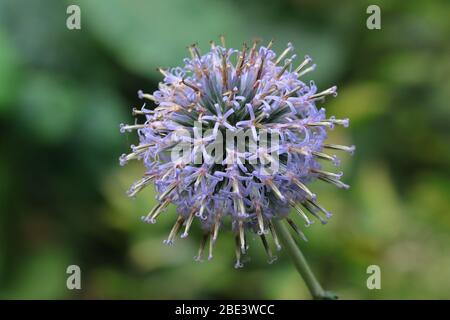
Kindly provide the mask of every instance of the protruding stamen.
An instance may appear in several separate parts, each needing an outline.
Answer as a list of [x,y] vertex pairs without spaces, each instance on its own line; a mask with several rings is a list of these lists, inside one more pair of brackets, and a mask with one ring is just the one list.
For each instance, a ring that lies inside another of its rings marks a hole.
[[142,219],[145,222],[153,224],[157,222],[156,221],[157,218],[161,213],[169,204],[170,203],[170,199],[167,199],[163,202],[159,203],[149,212],[147,216],[143,216]]
[[314,169],[314,168],[310,171],[319,174],[321,176],[323,176],[331,178],[340,179],[342,177],[343,173],[344,172],[334,173],[318,169]]
[[258,39],[254,39],[252,47],[250,51],[250,56],[249,63],[252,64],[254,63],[254,59],[256,54],[256,49],[257,45],[259,42],[259,40]]
[[241,192],[240,192],[238,183],[236,179],[234,179],[232,183],[233,189],[233,193],[235,194],[235,198],[234,202],[235,210],[240,213],[239,214],[240,216],[245,217],[246,215],[245,207],[242,198]]
[[261,81],[259,80],[261,79],[264,66],[266,57],[266,55],[262,55],[261,58],[260,64],[258,69],[255,82],[253,86],[253,89],[257,89],[260,84]]
[[293,48],[291,42],[290,44],[289,42],[287,47],[281,54],[277,59],[275,62],[276,65],[278,65],[282,60]]
[[339,165],[339,161],[335,155],[331,156],[327,154],[321,152],[313,151],[312,154],[317,157],[321,159],[326,160],[333,162],[334,165]]
[[222,55],[222,66],[221,70],[222,76],[223,86],[223,90],[226,91],[228,90],[228,72],[227,59],[227,55],[228,54],[224,53]]
[[226,46],[225,37],[226,36],[222,35],[220,37],[222,47],[225,48]]
[[152,101],[156,101],[155,97],[153,95],[145,93],[141,90],[140,91],[139,89],[138,94],[139,99],[144,99]]
[[245,234],[244,229],[243,222],[244,221],[240,220],[238,222],[239,238],[241,251],[244,255],[246,252],[246,247]]
[[[308,210],[313,214],[315,214],[317,210],[321,212],[325,214],[325,216],[327,219],[331,218],[332,214],[317,203],[313,201],[307,200],[307,202],[305,204]],[[322,223],[324,224],[328,221],[324,221],[321,217],[317,215],[317,216]],[[315,208],[316,210],[314,210]]]
[[157,68],[157,71],[161,73],[164,77],[167,77],[168,74],[167,74],[166,70],[165,70],[161,68]]
[[202,219],[203,220],[207,219],[206,218],[203,214],[206,209],[206,201],[203,201],[201,205],[200,206],[200,210],[194,215]]
[[193,59],[196,58],[200,60],[201,59],[201,55],[199,50],[197,44],[192,44],[189,48],[189,50],[191,53]]
[[327,121],[329,121],[335,124],[341,125],[345,127],[348,127],[349,125],[349,120],[348,118],[344,119],[336,119],[333,117],[332,117]]
[[315,70],[316,66],[315,64],[310,67],[302,71],[298,74],[298,77],[300,77],[306,74]]
[[179,184],[179,181],[175,181],[171,183],[166,189],[159,197],[158,200],[161,201],[167,197],[173,190],[175,190]]
[[257,233],[260,235],[266,234],[267,232],[264,228],[264,222],[262,213],[261,208],[258,202],[257,204],[256,202],[255,207],[255,211],[258,222],[259,229]]
[[307,197],[309,197],[311,199],[316,199],[316,195],[310,191],[308,187],[299,180],[297,178],[293,177],[292,178],[292,182],[298,186],[302,191],[306,193]]
[[184,221],[184,218],[180,215],[179,215],[169,234],[168,239],[164,240],[164,243],[168,245],[172,245],[174,242],[175,237],[176,237],[179,232]]
[[139,124],[131,125],[123,124],[124,123],[120,124],[120,131],[121,133],[125,133],[126,131],[131,132],[133,130],[135,130],[145,128],[145,124]]
[[204,251],[206,244],[207,241],[209,237],[209,233],[205,233],[203,236],[201,241],[200,244],[197,256],[194,257],[195,260],[199,262],[203,261]]
[[242,69],[244,65],[246,54],[248,48],[246,43],[244,43],[243,46],[242,51],[239,57],[239,59],[236,66],[236,75],[239,76],[241,75]]
[[184,238],[188,236],[189,230],[192,224],[195,214],[197,210],[196,208],[193,208],[190,213],[187,220],[186,221],[185,225],[185,229],[182,235],[181,234],[181,238]]
[[278,74],[276,75],[276,79],[279,79],[292,63],[292,59],[287,59],[286,63],[285,64]]
[[183,78],[182,81],[182,83],[192,89],[196,92],[199,93],[201,93],[200,88],[199,88],[195,85],[191,83],[186,81],[187,80]]
[[318,210],[313,206],[309,203],[307,202],[301,204],[307,209],[309,213],[319,220],[322,224],[326,224],[328,222],[322,216],[318,214]]
[[149,184],[156,176],[157,175],[147,175],[149,176],[144,176],[144,177],[133,184],[128,191],[127,194],[129,197],[133,197]]
[[292,201],[290,201],[290,204],[297,212],[306,222],[306,227],[311,226],[309,225],[313,224],[313,221],[311,221],[304,211],[294,202]]
[[288,92],[283,95],[283,98],[286,99],[294,95],[296,92],[304,87],[303,85],[300,85],[296,87],[295,88]]
[[296,68],[294,72],[297,73],[298,73],[308,64],[313,60],[308,56],[306,54],[304,61]]
[[147,111],[140,110],[136,108],[133,108],[132,111],[132,116],[143,115],[151,114],[152,112],[149,110],[145,110]]
[[292,219],[288,218],[286,218],[287,221],[291,227],[295,232],[298,236],[299,236],[306,242],[308,241],[305,235],[304,234],[295,223]]
[[267,179],[265,182],[272,190],[277,197],[282,201],[284,202],[286,199],[279,189],[278,188],[273,182],[271,179]]
[[335,144],[324,144],[323,147],[325,148],[337,150],[348,152],[348,153],[353,154],[355,150],[355,146],[354,145],[350,146],[339,145]]
[[119,157],[119,161],[121,166],[124,166],[128,161],[137,159],[147,150],[143,150],[141,151],[133,152],[129,154],[123,154]]
[[330,183],[334,185],[339,188],[345,189],[349,189],[350,187],[350,186],[337,179],[331,177],[323,176],[319,176],[318,178],[328,183]]
[[335,98],[337,95],[337,86],[333,86],[319,93],[314,94],[309,97],[309,100],[315,100],[320,99],[328,95],[333,95]]
[[272,251],[267,241],[267,239],[265,235],[264,234],[260,234],[260,237],[262,241],[265,251],[268,257],[268,263],[270,264],[277,260],[277,256],[274,256],[272,253]]
[[316,126],[323,127],[327,127],[331,129],[335,128],[334,127],[334,123],[329,121],[317,121],[315,122],[309,122],[305,123],[305,125],[313,127]]
[[273,238],[276,248],[278,251],[281,250],[282,247],[281,246],[276,232],[271,221],[269,221],[269,228]]

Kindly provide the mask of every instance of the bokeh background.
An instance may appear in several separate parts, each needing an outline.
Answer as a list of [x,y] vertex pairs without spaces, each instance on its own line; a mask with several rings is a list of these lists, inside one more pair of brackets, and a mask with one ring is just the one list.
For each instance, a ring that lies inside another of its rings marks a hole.
[[[258,240],[251,240],[250,259],[243,270],[234,270],[233,236],[221,233],[213,261],[200,263],[193,262],[200,237],[198,233],[169,247],[162,245],[174,220],[173,207],[154,225],[143,224],[140,219],[154,204],[154,193],[147,189],[134,200],[126,198],[125,191],[144,171],[138,162],[120,168],[118,158],[137,139],[134,134],[119,134],[119,122],[132,123],[131,108],[141,106],[136,90],[153,91],[161,77],[154,69],[178,65],[187,54],[186,47],[195,41],[206,50],[209,41],[224,33],[230,46],[240,47],[243,41],[275,39],[275,50],[280,52],[290,40],[300,56],[310,54],[319,67],[309,77],[324,89],[337,83],[340,95],[326,104],[328,114],[352,119],[350,129],[337,128],[330,136],[330,142],[356,144],[358,152],[352,157],[343,154],[344,181],[353,186],[347,192],[322,183],[312,186],[325,206],[336,213],[327,226],[316,224],[305,231],[310,241],[300,245],[324,287],[337,293],[343,299],[450,299],[450,150],[449,146],[450,94],[449,1],[276,1],[140,0],[50,1],[0,0],[0,299],[55,298],[169,299],[188,298],[218,298],[293,299],[310,298],[307,289],[282,251],[276,263],[269,265]],[[66,287],[66,267],[73,264],[80,265],[82,272],[82,291],[69,291]],[[378,4],[382,11],[382,30],[366,29],[366,9],[369,4]],[[81,30],[66,29],[66,7],[77,3],[81,9]],[[380,265],[382,274],[381,290],[367,290],[367,266]]]

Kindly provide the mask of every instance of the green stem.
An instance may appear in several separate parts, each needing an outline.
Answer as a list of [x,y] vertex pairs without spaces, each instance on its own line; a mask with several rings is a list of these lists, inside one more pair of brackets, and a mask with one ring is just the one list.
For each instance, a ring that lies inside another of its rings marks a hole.
[[301,276],[305,282],[314,300],[320,300],[337,299],[337,297],[334,293],[326,291],[323,289],[311,270],[305,258],[300,249],[292,237],[289,231],[283,221],[274,219],[273,221],[274,227],[279,238],[284,248],[287,252],[293,261],[296,268]]

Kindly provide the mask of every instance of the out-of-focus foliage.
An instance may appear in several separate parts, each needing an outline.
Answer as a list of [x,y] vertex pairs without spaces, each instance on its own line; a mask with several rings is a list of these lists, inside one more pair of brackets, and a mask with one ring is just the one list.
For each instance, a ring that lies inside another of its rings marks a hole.
[[[315,225],[305,231],[310,242],[300,244],[325,287],[339,293],[342,298],[450,298],[450,159],[449,136],[450,66],[448,1],[376,1],[382,12],[382,30],[366,29],[366,7],[373,2],[357,1],[271,1],[97,0],[69,1],[81,7],[82,30],[69,31],[66,27],[66,9],[69,2],[44,0],[34,1],[0,0],[0,117],[2,136],[0,140],[0,298],[248,298],[287,299],[308,298],[308,292],[283,251],[275,264],[268,265],[259,241],[251,240],[250,259],[243,270],[234,270],[231,234],[221,233],[213,261],[201,263],[193,262],[200,233],[167,248],[162,242],[174,220],[174,208],[170,208],[156,225],[146,225],[138,219],[155,203],[153,190],[146,190],[134,200],[125,197],[127,187],[142,174],[142,166],[133,164],[120,168],[117,159],[136,139],[135,134],[121,135],[118,129],[119,122],[132,122],[131,107],[141,105],[136,96],[136,90],[154,91],[160,78],[155,68],[180,65],[187,45],[197,41],[202,49],[223,33],[229,45],[240,47],[243,41],[276,39],[275,50],[282,50],[288,41],[293,42],[300,57],[309,53],[319,66],[311,76],[322,89],[337,83],[340,95],[329,102],[328,114],[352,119],[350,130],[335,129],[330,138],[331,142],[346,142],[358,145],[354,158],[344,157],[345,181],[353,186],[348,192],[317,183],[311,186],[335,214],[327,226]],[[82,291],[66,290],[66,266],[78,264],[82,270]],[[373,264],[380,265],[382,273],[382,289],[370,291],[366,286],[366,268]]]

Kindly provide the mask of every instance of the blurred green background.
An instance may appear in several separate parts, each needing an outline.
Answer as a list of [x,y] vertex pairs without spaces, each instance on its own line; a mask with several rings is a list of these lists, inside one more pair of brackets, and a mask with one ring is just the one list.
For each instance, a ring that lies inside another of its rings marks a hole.
[[[343,154],[344,181],[353,187],[346,192],[321,183],[312,186],[324,206],[336,213],[327,226],[316,224],[305,231],[310,242],[300,244],[323,286],[338,293],[344,299],[415,299],[450,298],[450,150],[449,146],[450,94],[450,7],[448,1],[280,1],[134,0],[34,1],[0,0],[0,204],[0,298],[111,298],[162,299],[183,298],[224,298],[287,299],[310,298],[307,289],[282,251],[276,264],[268,265],[259,239],[251,240],[250,259],[243,270],[234,270],[233,240],[230,233],[221,233],[213,261],[201,263],[193,262],[201,234],[196,234],[169,247],[162,245],[174,220],[173,207],[154,225],[143,224],[140,219],[154,204],[153,190],[146,190],[133,200],[126,197],[125,191],[144,171],[138,162],[120,168],[117,158],[137,141],[135,134],[120,135],[119,122],[132,123],[131,108],[141,104],[136,95],[137,89],[152,92],[161,78],[155,68],[180,65],[189,44],[197,41],[204,50],[223,33],[228,45],[236,47],[256,37],[266,43],[274,37],[276,51],[281,52],[290,40],[299,56],[310,54],[319,68],[310,75],[323,90],[337,83],[340,95],[326,104],[328,114],[352,119],[350,129],[338,128],[330,134],[330,142],[356,144],[358,152],[352,157]],[[66,289],[66,267],[72,264],[80,265],[82,272],[82,291]],[[366,29],[366,8],[370,3],[381,6],[382,30]],[[379,264],[382,273],[381,290],[368,290],[366,267]],[[71,3],[81,7],[81,30],[68,30],[66,8]]]

